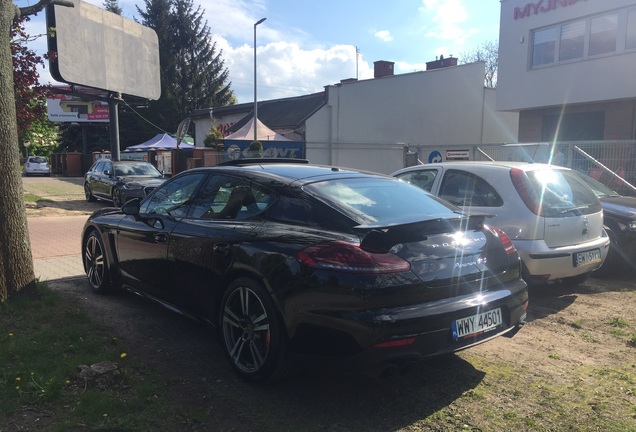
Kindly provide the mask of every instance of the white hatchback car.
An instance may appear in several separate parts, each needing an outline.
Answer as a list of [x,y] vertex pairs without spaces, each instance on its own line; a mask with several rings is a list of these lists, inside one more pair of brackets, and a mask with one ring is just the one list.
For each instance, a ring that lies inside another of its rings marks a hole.
[[51,172],[50,167],[46,158],[42,156],[28,156],[28,157],[23,167],[23,173],[25,176],[34,175],[41,175],[50,176]]
[[560,280],[572,283],[581,283],[595,270],[603,264],[609,250],[609,238],[603,228],[603,211],[599,200],[589,187],[570,169],[549,165],[518,162],[445,162],[409,167],[396,172],[391,175],[418,186],[466,210],[471,210],[493,215],[489,223],[505,232],[512,240],[522,259],[524,278],[528,284],[534,284]]

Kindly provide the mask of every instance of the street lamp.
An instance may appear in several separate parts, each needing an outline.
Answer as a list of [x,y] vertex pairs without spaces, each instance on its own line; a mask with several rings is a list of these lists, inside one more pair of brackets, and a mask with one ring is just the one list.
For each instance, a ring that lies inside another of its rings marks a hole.
[[257,108],[257,62],[256,57],[257,53],[256,40],[256,27],[260,24],[266,20],[266,18],[262,18],[254,24],[254,117],[253,121],[254,135],[254,141],[257,141]]

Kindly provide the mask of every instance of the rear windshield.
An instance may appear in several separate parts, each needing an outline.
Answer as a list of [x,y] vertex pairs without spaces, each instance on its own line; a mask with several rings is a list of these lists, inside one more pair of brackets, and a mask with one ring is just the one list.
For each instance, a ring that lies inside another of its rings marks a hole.
[[355,219],[365,222],[374,222],[412,215],[441,214],[449,214],[459,209],[429,194],[416,186],[398,180],[379,178],[356,178],[354,179],[341,179],[314,183],[306,187],[307,191],[321,198],[337,209]]
[[530,195],[534,205],[541,208],[543,215],[547,217],[566,217],[575,214],[589,214],[601,211],[601,204],[594,193],[576,173],[568,170],[547,169],[541,170],[527,171],[527,177],[533,190]]
[[31,159],[30,157],[30,162],[35,163],[47,163],[47,160],[43,157],[32,157]]

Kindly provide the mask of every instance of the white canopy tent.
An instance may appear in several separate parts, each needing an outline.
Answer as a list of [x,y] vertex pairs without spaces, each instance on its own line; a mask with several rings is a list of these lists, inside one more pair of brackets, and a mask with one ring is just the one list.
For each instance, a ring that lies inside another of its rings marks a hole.
[[[260,141],[292,141],[291,140],[265,126],[260,120],[257,120],[257,140]],[[224,140],[254,140],[254,120],[253,118],[237,131],[225,137]]]

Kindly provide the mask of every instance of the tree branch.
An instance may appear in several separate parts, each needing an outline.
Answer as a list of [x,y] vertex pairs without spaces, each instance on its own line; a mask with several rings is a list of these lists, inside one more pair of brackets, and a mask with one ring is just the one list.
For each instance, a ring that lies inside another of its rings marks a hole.
[[49,5],[58,5],[68,7],[74,7],[74,3],[70,1],[66,0],[39,0],[35,5],[23,7],[19,8],[20,16],[25,16],[34,15],[41,11]]

